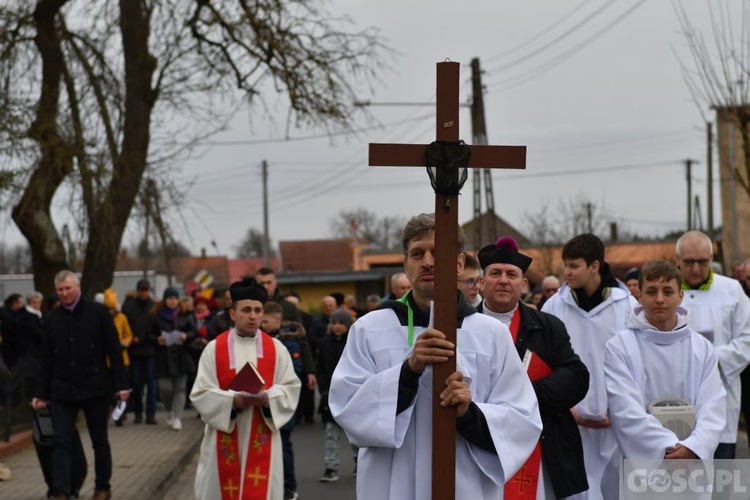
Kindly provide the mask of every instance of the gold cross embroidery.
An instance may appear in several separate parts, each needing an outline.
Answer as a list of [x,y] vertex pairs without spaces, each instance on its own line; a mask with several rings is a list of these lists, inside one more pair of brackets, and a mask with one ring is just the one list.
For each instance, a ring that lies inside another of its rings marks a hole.
[[257,487],[259,483],[259,482],[268,480],[268,476],[260,473],[260,467],[256,465],[254,473],[248,473],[246,478],[254,480],[253,481],[253,487]]
[[230,498],[234,498],[235,494],[235,492],[239,492],[239,487],[234,485],[232,480],[231,478],[227,480],[227,485],[222,488],[223,490],[228,491],[229,495]]

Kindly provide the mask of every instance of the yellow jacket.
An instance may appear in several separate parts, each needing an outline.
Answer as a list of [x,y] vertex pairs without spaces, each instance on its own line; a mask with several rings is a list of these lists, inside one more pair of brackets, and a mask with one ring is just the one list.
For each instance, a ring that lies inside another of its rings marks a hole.
[[133,334],[126,316],[122,312],[116,311],[113,316],[114,323],[119,335],[120,342],[123,347],[122,353],[124,365],[129,367],[129,357],[127,349],[132,342],[133,338]]

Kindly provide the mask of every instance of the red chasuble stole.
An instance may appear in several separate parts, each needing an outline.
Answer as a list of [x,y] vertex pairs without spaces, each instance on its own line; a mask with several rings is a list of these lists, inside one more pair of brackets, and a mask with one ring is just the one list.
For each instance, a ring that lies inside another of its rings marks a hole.
[[[505,483],[505,499],[511,500],[522,499],[535,499],[540,476],[541,454],[541,439],[536,445],[531,455],[515,475]],[[527,350],[523,360],[524,366],[531,381],[540,379],[552,373],[550,367],[537,355]],[[520,309],[516,308],[511,321],[510,328],[514,344],[516,343],[520,322]]]
[[[242,500],[266,500],[268,491],[270,476],[271,454],[271,430],[266,426],[259,407],[252,407],[252,428],[248,445],[246,464],[244,472],[241,471],[241,454],[239,453],[238,430],[236,425],[231,433],[217,432],[216,447],[217,445],[218,468],[222,500],[240,500],[240,489],[242,488]],[[216,337],[216,364],[217,376],[220,387],[225,390],[236,374],[231,330]],[[268,389],[273,384],[276,358],[274,341],[270,336],[259,331],[257,350],[257,369],[265,383],[264,389]],[[251,411],[250,407],[244,411]]]

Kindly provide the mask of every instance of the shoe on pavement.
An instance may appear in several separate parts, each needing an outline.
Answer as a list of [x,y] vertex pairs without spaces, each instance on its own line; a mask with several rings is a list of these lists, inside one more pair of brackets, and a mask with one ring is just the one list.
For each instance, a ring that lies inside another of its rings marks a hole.
[[53,494],[48,498],[51,500],[68,500],[69,498],[68,496],[61,494]]
[[156,425],[158,423],[155,417],[156,416],[151,415],[146,417],[146,424],[152,425]]
[[297,500],[298,496],[297,492],[295,490],[287,489],[284,493],[284,500]]
[[333,482],[338,481],[339,477],[338,476],[337,471],[336,471],[332,469],[326,469],[324,473],[319,479],[320,482]]
[[141,415],[136,415],[134,418],[134,423],[137,424],[141,424],[143,421],[143,416]]
[[91,500],[109,500],[113,497],[110,490],[96,490],[94,494],[91,498]]
[[175,418],[172,419],[172,423],[171,425],[173,430],[178,431],[180,431],[182,428],[182,424],[180,419],[175,417]]

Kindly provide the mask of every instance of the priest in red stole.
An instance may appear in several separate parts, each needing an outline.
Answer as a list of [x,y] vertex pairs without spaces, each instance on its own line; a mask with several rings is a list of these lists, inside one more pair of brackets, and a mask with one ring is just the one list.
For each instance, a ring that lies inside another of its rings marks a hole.
[[524,274],[533,260],[519,252],[517,243],[512,237],[501,237],[496,243],[483,247],[477,254],[484,273],[479,285],[484,299],[477,307],[480,312],[497,319],[508,326],[517,350],[537,396],[543,427],[541,438],[534,451],[522,468],[505,485],[504,499],[549,499],[564,498],[588,489],[580,435],[570,409],[586,395],[589,384],[589,372],[572,348],[569,336],[563,323],[557,317],[530,308],[521,300],[529,285]]
[[[288,350],[282,344],[259,329],[268,292],[251,279],[230,286],[232,305],[229,313],[235,327],[221,334],[208,344],[201,356],[195,382],[189,398],[206,424],[195,484],[195,495],[198,500],[281,500],[284,496],[282,448],[279,429],[293,417],[299,399],[300,382],[294,371]],[[259,378],[263,381],[261,390],[250,389]],[[245,370],[236,380],[237,374],[249,363],[256,370]]]

